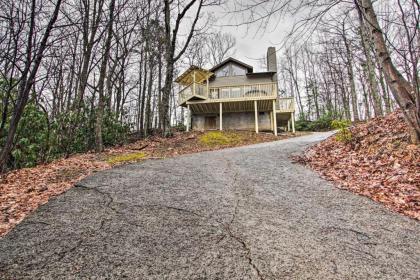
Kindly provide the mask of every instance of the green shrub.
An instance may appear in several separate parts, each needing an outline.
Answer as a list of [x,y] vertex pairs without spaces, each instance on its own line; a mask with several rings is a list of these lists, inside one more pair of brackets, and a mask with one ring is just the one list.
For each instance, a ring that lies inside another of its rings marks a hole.
[[332,128],[332,120],[333,122],[332,114],[328,113],[322,115],[319,119],[312,121],[307,120],[303,119],[297,120],[295,124],[295,127],[297,131],[318,131],[331,130]]
[[342,116],[336,112],[326,112],[317,119],[313,121],[308,120],[304,119],[300,119],[295,122],[295,126],[296,130],[301,131],[323,131],[335,129],[340,129],[334,127],[333,123],[336,122],[335,126],[342,122],[343,125],[347,123],[347,127],[350,125],[350,121],[341,120]]
[[46,160],[48,156],[49,142],[49,126],[47,117],[44,112],[38,109],[36,105],[31,103],[26,106],[23,114],[16,131],[16,141],[12,153],[12,167],[15,168],[31,167]]
[[[82,113],[77,114],[76,112],[66,112],[56,118],[53,131],[55,135],[55,147],[58,154],[67,154],[84,152],[93,149],[95,144],[95,126],[95,114],[90,115]],[[122,124],[113,113],[105,112],[103,121],[102,134],[104,146],[112,146],[122,144],[126,142],[130,131],[130,125]]]
[[346,142],[344,143],[350,142],[352,138],[352,134],[349,128],[349,127],[351,124],[351,122],[346,120],[334,120],[331,125],[332,125],[333,128],[338,130],[338,132],[336,135],[336,139],[341,142]]
[[332,114],[328,113],[321,115],[319,119],[316,120],[311,123],[311,130],[313,131],[317,131],[328,130],[332,129],[332,124],[331,126],[333,119]]
[[183,123],[179,122],[179,123],[172,127],[177,131],[181,131],[180,132],[186,131],[186,127]]
[[307,120],[301,119],[303,120],[297,120],[295,123],[295,129],[298,131],[311,131],[311,124],[312,122]]
[[[75,112],[71,111],[55,116],[54,121],[50,122],[49,117],[35,102],[30,102],[26,105],[16,131],[15,140],[8,167],[14,169],[28,167],[32,167],[40,163],[48,162],[56,158],[74,153],[78,153],[85,152],[94,148],[95,142],[94,126],[95,122],[95,115],[87,110],[82,110],[79,114]],[[121,123],[113,113],[105,112],[104,116],[102,133],[104,145],[111,146],[122,144],[127,141],[131,126]],[[0,134],[0,148],[4,145],[5,140],[10,121],[11,115],[9,114],[6,120],[4,129]]]
[[104,117],[103,127],[102,132],[104,146],[108,146],[121,145],[127,141],[127,136],[130,131],[130,126],[126,124],[122,124],[114,113],[107,112]]

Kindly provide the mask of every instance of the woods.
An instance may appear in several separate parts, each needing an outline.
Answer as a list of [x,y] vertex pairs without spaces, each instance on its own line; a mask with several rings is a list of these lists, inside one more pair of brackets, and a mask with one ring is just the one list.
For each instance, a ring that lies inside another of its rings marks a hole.
[[131,135],[143,137],[156,133],[166,136],[171,135],[171,127],[183,127],[185,111],[177,106],[177,88],[172,83],[178,73],[190,65],[210,67],[235,54],[238,38],[213,14],[220,10],[226,10],[237,26],[255,26],[262,31],[278,25],[281,20],[290,20],[290,14],[299,15],[285,40],[278,47],[279,95],[294,96],[298,107],[298,124],[303,128],[309,121],[343,119],[357,122],[384,115],[400,107],[412,131],[412,142],[418,141],[420,134],[420,105],[418,69],[419,51],[419,4],[413,0],[379,1],[356,0],[352,3],[339,1],[248,1],[184,0],[171,1],[95,0],[69,1],[28,0],[10,1],[1,0],[0,23],[0,140],[1,146],[0,167],[3,172],[11,169],[32,166],[59,157],[90,150],[103,151],[105,147],[123,143]]
[[[57,157],[90,150],[103,151],[104,147],[124,142],[128,134],[135,132],[143,137],[155,132],[163,131],[168,134],[169,128],[182,120],[175,106],[176,102],[172,83],[175,69],[186,63],[183,55],[198,30],[210,32],[203,10],[217,3],[213,1],[151,1],[111,0],[55,1],[1,1],[1,31],[0,36],[1,56],[0,61],[1,129],[0,136],[1,146],[0,165],[2,170],[31,166]],[[186,39],[177,33],[191,24],[189,34]],[[189,15],[196,15],[193,20]]]
[[402,109],[406,119],[412,130],[412,142],[419,142],[419,92],[418,73],[419,43],[418,25],[419,21],[419,4],[415,1],[378,1],[373,5],[371,1],[362,1],[356,0],[352,3],[337,1],[301,1],[284,0],[280,1],[259,1],[252,3],[235,2],[232,9],[237,11],[240,17],[233,25],[237,26],[258,24],[257,32],[266,32],[272,25],[278,24],[280,18],[293,24],[286,41],[282,41],[282,49],[277,53],[280,57],[280,91],[284,96],[293,95],[299,108],[300,125],[322,118],[332,119],[341,118],[354,121],[364,120],[384,115],[398,108]]
[[420,243],[420,96],[418,63],[420,56],[420,3],[416,0],[13,0],[0,0],[0,279],[419,279]]

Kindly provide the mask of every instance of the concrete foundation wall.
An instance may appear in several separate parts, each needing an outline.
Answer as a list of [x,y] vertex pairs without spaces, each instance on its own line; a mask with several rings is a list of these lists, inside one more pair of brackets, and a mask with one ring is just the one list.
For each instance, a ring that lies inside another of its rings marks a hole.
[[[255,130],[255,117],[254,112],[240,112],[238,113],[223,113],[222,117],[223,121],[223,129],[240,130]],[[192,130],[219,129],[219,114],[192,114]],[[271,132],[271,127],[270,112],[259,112],[258,118],[259,130],[262,131],[266,130]],[[206,121],[206,117],[210,117],[216,118],[215,127],[208,127],[209,124],[215,124],[210,121]]]

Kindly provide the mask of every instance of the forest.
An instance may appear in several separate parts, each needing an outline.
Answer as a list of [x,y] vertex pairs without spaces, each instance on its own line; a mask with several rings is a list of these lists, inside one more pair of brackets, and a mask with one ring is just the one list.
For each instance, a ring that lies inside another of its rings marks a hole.
[[[379,1],[363,0],[346,1],[332,0],[303,1],[285,0],[222,1],[214,0],[79,0],[24,0],[12,1],[0,0],[0,168],[2,172],[12,169],[29,167],[73,154],[93,150],[100,152],[106,147],[121,144],[131,137],[146,137],[153,134],[170,136],[172,129],[183,129],[185,111],[177,106],[177,87],[173,82],[179,73],[190,65],[210,67],[235,54],[239,38],[226,31],[236,27],[252,28],[263,33],[287,20],[291,27],[284,39],[277,44],[279,96],[294,96],[297,106],[297,129],[326,129],[334,119],[357,122],[384,115],[400,108],[412,131],[411,139],[414,143],[420,139],[420,98],[418,68],[420,37],[418,33],[420,7],[416,0]],[[220,22],[221,13],[229,22]]]

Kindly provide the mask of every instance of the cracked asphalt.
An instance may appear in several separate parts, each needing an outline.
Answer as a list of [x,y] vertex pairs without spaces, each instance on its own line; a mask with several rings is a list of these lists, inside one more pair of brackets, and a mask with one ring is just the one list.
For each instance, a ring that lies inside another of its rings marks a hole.
[[0,240],[0,279],[278,279],[420,279],[420,223],[391,211],[368,199],[336,188],[305,167],[292,163],[289,156],[330,135],[329,133],[317,133],[303,137],[256,145],[188,155],[162,160],[150,160],[97,173],[38,209],[7,235]]

